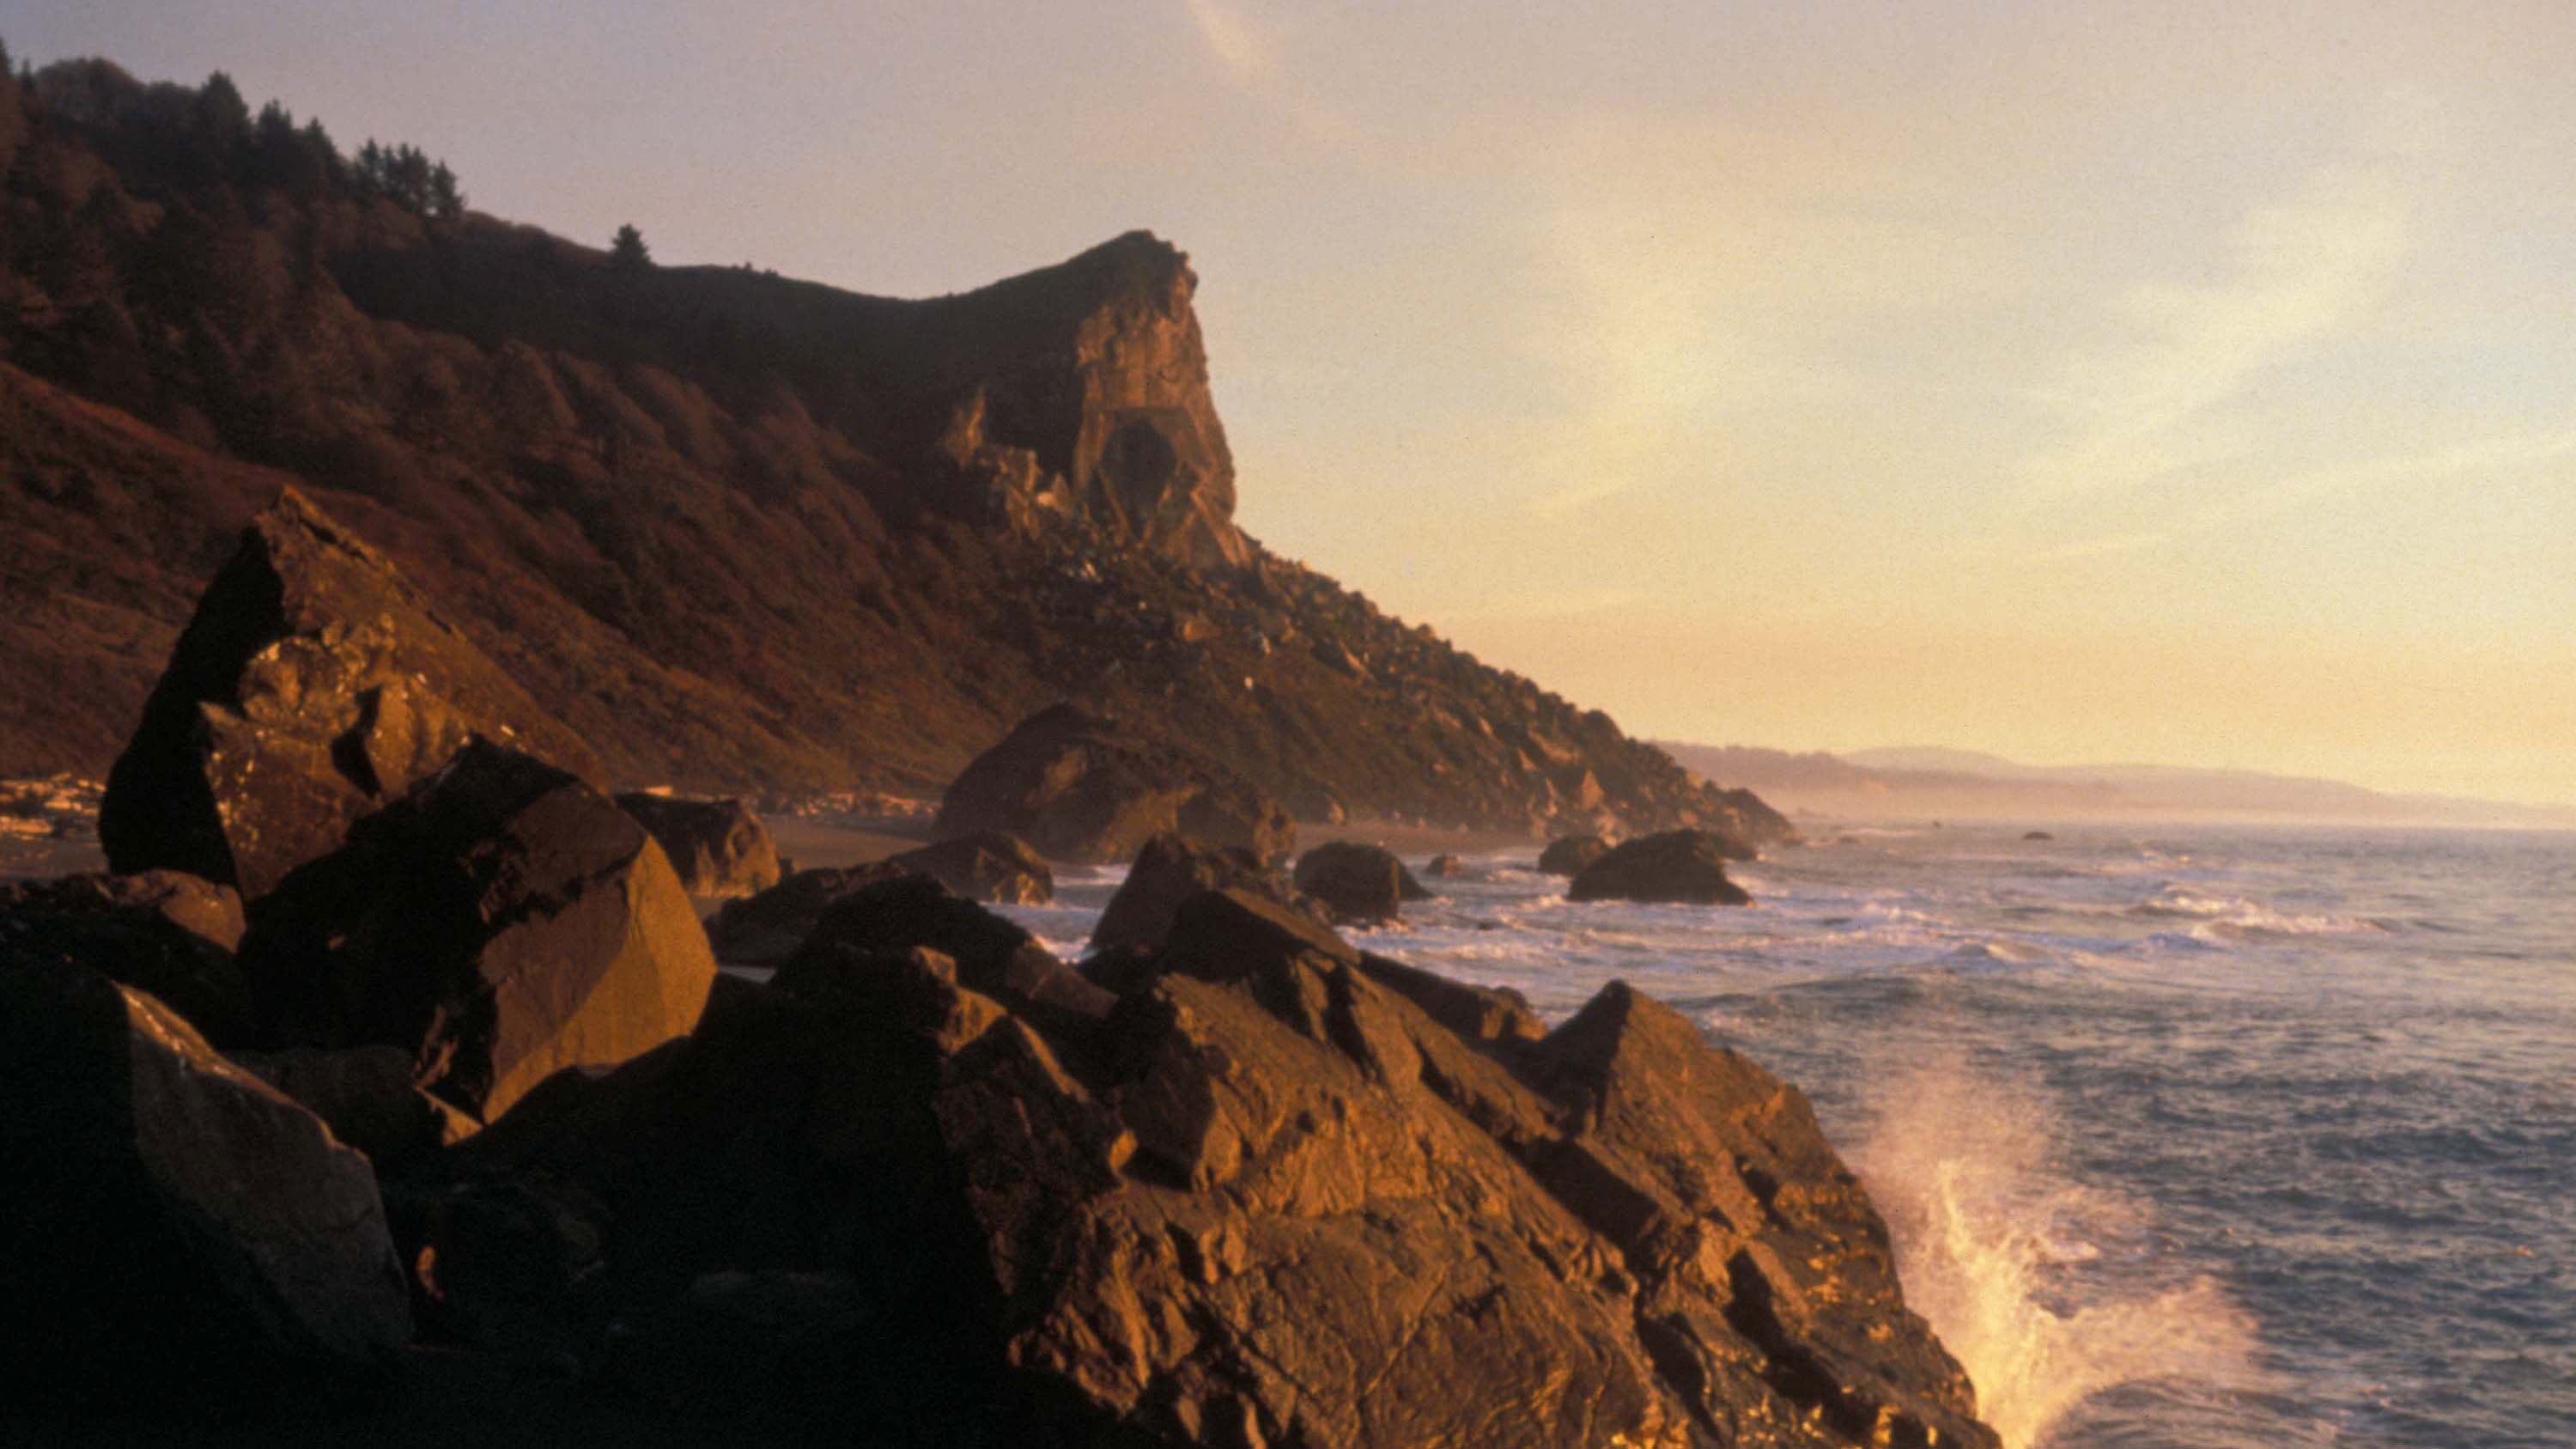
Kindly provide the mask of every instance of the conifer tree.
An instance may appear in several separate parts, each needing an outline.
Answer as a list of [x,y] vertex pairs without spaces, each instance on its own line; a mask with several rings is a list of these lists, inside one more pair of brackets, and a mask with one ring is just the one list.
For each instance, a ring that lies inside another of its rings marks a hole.
[[612,241],[611,258],[613,265],[620,270],[629,271],[641,270],[651,265],[649,251],[639,231],[631,222],[619,228]]
[[428,176],[428,206],[430,215],[441,221],[453,221],[461,216],[465,206],[465,199],[453,171],[442,159],[433,165]]

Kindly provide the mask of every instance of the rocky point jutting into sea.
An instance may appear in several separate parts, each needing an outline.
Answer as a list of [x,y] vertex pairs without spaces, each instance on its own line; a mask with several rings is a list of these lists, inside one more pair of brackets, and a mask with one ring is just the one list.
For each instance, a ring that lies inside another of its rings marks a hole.
[[[313,136],[90,61],[0,80],[3,460],[1,768],[104,772],[103,872],[0,889],[0,1318],[10,1329],[0,1431],[41,1441],[847,1443],[969,1445],[1995,1445],[1966,1374],[1904,1300],[1887,1226],[1796,1090],[1659,1002],[1613,981],[1564,1014],[1357,948],[1335,922],[1386,923],[1425,889],[1383,850],[1296,847],[1297,823],[1369,815],[1612,835],[1569,890],[1719,912],[1744,899],[1726,869],[1789,836],[1787,822],[1520,678],[1489,669],[1242,535],[1181,254],[1142,233],[965,297],[893,303],[737,270],[637,266],[477,214],[435,220],[351,178]],[[614,789],[671,782],[738,789],[946,789],[935,843],[870,867],[789,871],[748,812]],[[1135,863],[1090,955],[1072,962],[978,900],[1045,901],[1053,877],[1034,840],[1059,859]],[[690,889],[738,896],[704,926]]]

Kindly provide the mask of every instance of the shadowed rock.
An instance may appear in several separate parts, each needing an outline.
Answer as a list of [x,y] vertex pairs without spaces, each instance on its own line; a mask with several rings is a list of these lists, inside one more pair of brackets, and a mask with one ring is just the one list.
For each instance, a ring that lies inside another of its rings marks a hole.
[[1309,849],[1297,861],[1294,877],[1296,888],[1322,902],[1339,921],[1359,923],[1397,920],[1402,901],[1427,899],[1430,894],[1393,853],[1379,846],[1352,842],[1328,842]]
[[617,1064],[690,1029],[707,999],[715,969],[706,938],[657,843],[603,794],[543,761],[478,740],[406,797],[358,824],[345,848],[306,867],[256,906],[242,957],[271,1040],[317,1046],[393,1045],[412,1051],[417,1083],[478,1123],[489,1123],[538,1081],[564,1066]]
[[1124,881],[1101,913],[1089,942],[1096,952],[1132,947],[1149,952],[1162,947],[1182,902],[1203,891],[1241,887],[1269,897],[1284,905],[1293,904],[1294,890],[1285,877],[1243,849],[1202,844],[1168,832],[1155,835],[1140,848]]
[[1046,904],[1054,899],[1054,880],[1049,866],[1024,840],[997,832],[975,832],[890,857],[884,864],[901,871],[931,877],[952,893],[968,900],[1009,904]]
[[1731,850],[1726,840],[1709,832],[1684,830],[1658,834],[1622,843],[1586,866],[1568,886],[1568,899],[1578,901],[1617,899],[1651,903],[1749,905],[1750,896],[1726,877],[1724,866]]
[[644,793],[618,794],[616,804],[642,824],[662,848],[686,890],[691,896],[746,897],[778,884],[782,866],[769,832],[759,816],[738,799],[699,799]]
[[1150,739],[1111,719],[1063,703],[1031,716],[969,765],[946,790],[938,820],[943,834],[995,829],[1023,837],[1048,859],[1092,863],[1129,861],[1150,837],[1163,831],[1246,850],[1266,861],[1284,857],[1294,846],[1295,824],[1279,804],[1230,770],[1176,744]]
[[847,868],[823,867],[797,871],[755,896],[726,902],[706,925],[715,956],[732,965],[774,966],[802,945],[824,913],[835,903],[867,886],[907,874],[901,867],[882,861]]
[[773,985],[788,993],[814,994],[853,971],[867,972],[883,959],[926,948],[952,963],[956,978],[966,986],[1033,1013],[1052,1026],[1074,1026],[1107,1016],[1111,995],[1045,950],[1026,930],[950,893],[927,876],[907,875],[868,886],[842,899],[826,912],[804,944],[779,967]]
[[1609,842],[1597,835],[1573,835],[1553,840],[1541,853],[1537,868],[1544,873],[1572,877],[1610,851]]
[[193,1414],[256,1408],[274,1395],[381,1388],[412,1329],[405,1291],[368,1160],[335,1140],[318,1119],[216,1054],[188,1025],[148,995],[89,971],[54,963],[20,963],[0,972],[0,1210],[0,1322],[12,1347],[0,1369],[0,1388],[12,1405],[54,1401]]
[[1461,857],[1452,853],[1441,853],[1432,857],[1425,867],[1426,873],[1435,877],[1447,878],[1463,875],[1466,869],[1465,864]]
[[85,875],[0,885],[0,970],[31,962],[52,962],[88,968],[153,995],[211,1041],[228,1049],[252,1040],[253,1024],[249,991],[232,953],[243,931],[240,901],[230,890],[173,870],[125,876]]
[[297,867],[338,847],[351,823],[436,769],[475,734],[515,744],[596,781],[602,772],[586,744],[551,718],[395,572],[391,564],[289,488],[244,529],[238,550],[210,582],[145,709],[141,725],[109,774],[100,823],[101,846],[120,873],[170,867],[238,888],[245,901],[263,896]]

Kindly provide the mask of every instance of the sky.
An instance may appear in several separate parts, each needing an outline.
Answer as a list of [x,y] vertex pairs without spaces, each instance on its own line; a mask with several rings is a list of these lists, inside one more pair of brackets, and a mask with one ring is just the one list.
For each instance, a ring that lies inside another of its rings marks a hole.
[[342,140],[407,140],[453,163],[475,207],[596,242],[632,220],[663,262],[739,263],[893,296],[961,291],[1145,226],[1188,250],[1247,529],[1267,544],[1651,737],[1817,750],[1935,742],[2045,763],[2144,761],[2327,775],[2381,788],[2576,805],[2576,84],[2576,5],[2538,3],[1758,3],[1172,0],[1070,4],[419,0],[0,0],[0,35],[22,59],[100,53],[151,79],[229,72],[254,104],[274,95]]

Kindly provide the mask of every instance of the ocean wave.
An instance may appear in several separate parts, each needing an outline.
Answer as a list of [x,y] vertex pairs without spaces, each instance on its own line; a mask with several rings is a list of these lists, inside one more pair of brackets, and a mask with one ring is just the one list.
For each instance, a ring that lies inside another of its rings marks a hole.
[[2388,923],[2375,918],[2324,913],[2287,913],[2246,897],[2227,895],[2205,895],[2167,885],[2128,909],[2128,915],[2146,918],[2189,919],[2203,923],[2209,929],[2228,934],[2291,936],[2385,933],[2392,929]]

